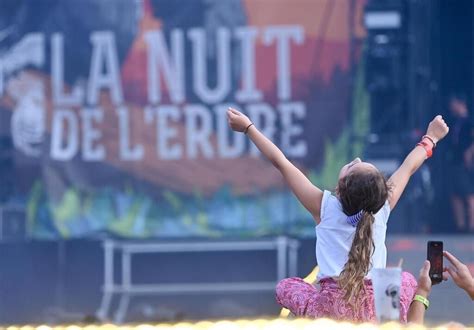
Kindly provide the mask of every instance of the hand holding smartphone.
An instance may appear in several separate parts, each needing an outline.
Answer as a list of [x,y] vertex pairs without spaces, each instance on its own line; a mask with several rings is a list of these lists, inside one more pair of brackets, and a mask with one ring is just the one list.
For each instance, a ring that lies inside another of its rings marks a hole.
[[427,258],[431,264],[429,274],[432,284],[439,284],[443,279],[443,241],[428,241],[427,246]]

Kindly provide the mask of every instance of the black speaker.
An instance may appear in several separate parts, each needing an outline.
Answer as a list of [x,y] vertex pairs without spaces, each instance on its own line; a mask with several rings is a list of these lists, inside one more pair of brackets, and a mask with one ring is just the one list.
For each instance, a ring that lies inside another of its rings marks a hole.
[[[402,45],[389,40],[394,37],[387,34],[375,34],[373,35],[369,35],[369,41],[366,53],[366,86],[369,92],[383,92],[391,90],[400,90],[403,86],[402,82],[404,76],[403,59],[404,51]],[[375,41],[378,39],[382,40],[379,42]]]
[[404,87],[403,80],[404,76],[408,37],[407,28],[407,10],[406,1],[400,0],[370,0],[367,4],[364,10],[364,24],[367,31],[365,57],[366,81],[366,86],[369,92],[383,92],[393,89],[400,89]]

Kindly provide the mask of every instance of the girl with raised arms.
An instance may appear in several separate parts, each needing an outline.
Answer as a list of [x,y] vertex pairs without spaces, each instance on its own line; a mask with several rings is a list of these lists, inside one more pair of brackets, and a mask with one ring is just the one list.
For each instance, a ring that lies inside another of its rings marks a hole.
[[[430,157],[437,143],[447,135],[449,129],[442,117],[438,115],[429,123],[426,134],[408,155],[400,166],[387,181],[384,176],[375,166],[358,158],[342,167],[334,194],[328,191],[323,191],[312,183],[303,173],[288,160],[278,147],[262,134],[246,115],[230,107],[227,113],[229,126],[235,131],[244,132],[258,148],[261,152],[282,174],[286,182],[303,206],[310,212],[316,223],[316,256],[319,267],[317,288],[299,278],[284,279],[277,285],[276,296],[278,303],[298,316],[323,317],[360,322],[375,320],[374,302],[372,286],[370,279],[372,268],[385,268],[387,256],[385,242],[387,223],[390,213],[394,209],[410,178],[426,159]],[[408,309],[414,297],[417,285],[415,278],[409,273],[403,271],[400,295],[400,320],[406,322]]]

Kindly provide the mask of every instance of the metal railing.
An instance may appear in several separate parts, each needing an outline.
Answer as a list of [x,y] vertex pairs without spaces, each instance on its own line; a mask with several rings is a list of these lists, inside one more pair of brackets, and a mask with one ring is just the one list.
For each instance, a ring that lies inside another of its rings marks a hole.
[[[157,242],[118,241],[108,239],[103,242],[104,254],[104,275],[103,296],[97,315],[101,320],[107,320],[109,316],[113,295],[120,296],[118,307],[115,313],[114,321],[121,324],[126,316],[131,296],[137,296],[167,294],[173,293],[222,292],[244,292],[274,290],[277,282],[288,276],[297,276],[297,261],[299,244],[297,240],[281,236],[273,238],[243,241]],[[251,281],[242,282],[212,283],[184,283],[162,284],[135,284],[132,280],[132,257],[137,254],[149,254],[191,252],[256,251],[275,250],[277,263],[276,280],[255,282]],[[115,276],[114,257],[117,252],[121,263],[121,275],[120,284],[114,281]]]

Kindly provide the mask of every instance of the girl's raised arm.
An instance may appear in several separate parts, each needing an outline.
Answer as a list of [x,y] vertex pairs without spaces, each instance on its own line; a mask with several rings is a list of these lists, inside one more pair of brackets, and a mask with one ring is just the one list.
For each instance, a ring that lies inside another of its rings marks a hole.
[[252,141],[262,153],[281,173],[293,192],[306,209],[310,212],[317,223],[320,221],[320,210],[323,193],[318,187],[314,186],[308,178],[295,166],[290,162],[276,145],[266,137],[253,125],[248,117],[235,109],[229,108],[227,113],[229,125],[233,130],[246,133]]
[[437,115],[430,123],[428,127],[427,132],[420,143],[411,151],[402,164],[393,174],[388,181],[392,188],[389,198],[390,208],[393,210],[398,202],[410,178],[428,157],[428,150],[434,148],[436,143],[445,137],[449,130],[447,125],[441,115]]

